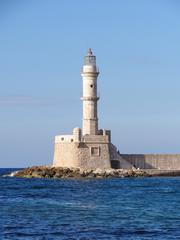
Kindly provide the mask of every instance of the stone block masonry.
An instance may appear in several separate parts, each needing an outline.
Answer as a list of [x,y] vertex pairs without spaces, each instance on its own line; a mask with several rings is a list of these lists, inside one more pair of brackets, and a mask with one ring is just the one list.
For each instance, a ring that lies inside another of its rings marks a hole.
[[58,141],[58,139],[55,143],[54,166],[69,167],[75,167],[75,168],[79,167],[84,169],[88,169],[101,168],[106,169],[111,167],[110,163],[109,144],[104,137],[105,136],[98,136],[97,140],[95,135],[94,137],[94,142],[93,140],[93,136],[89,139],[89,141],[84,138],[80,139],[82,140],[78,142],[70,142]]

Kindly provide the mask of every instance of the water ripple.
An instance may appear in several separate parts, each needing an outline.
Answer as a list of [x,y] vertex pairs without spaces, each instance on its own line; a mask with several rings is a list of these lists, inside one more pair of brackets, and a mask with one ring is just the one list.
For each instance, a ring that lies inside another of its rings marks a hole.
[[[72,180],[36,179],[28,179],[6,178],[0,177],[0,211],[1,215],[0,222],[0,239],[16,239],[39,240],[62,239],[66,240],[75,239],[83,240],[102,239],[122,239],[126,240],[153,239],[180,239],[180,178],[153,178],[105,179]],[[9,170],[0,170],[0,176],[7,174]]]

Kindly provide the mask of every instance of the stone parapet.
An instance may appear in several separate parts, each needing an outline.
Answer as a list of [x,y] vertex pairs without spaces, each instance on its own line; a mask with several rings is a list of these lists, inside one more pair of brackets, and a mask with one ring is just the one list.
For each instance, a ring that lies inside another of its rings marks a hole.
[[74,136],[72,135],[59,135],[55,136],[55,143],[60,143],[73,142],[74,140]]
[[109,143],[109,136],[107,135],[86,135],[84,136],[83,137],[83,142],[94,143]]

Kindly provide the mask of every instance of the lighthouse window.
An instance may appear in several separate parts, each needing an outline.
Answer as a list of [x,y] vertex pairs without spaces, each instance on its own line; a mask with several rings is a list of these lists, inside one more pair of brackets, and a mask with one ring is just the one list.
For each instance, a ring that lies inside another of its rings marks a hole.
[[93,85],[90,85],[91,88],[93,88]]
[[92,157],[93,156],[100,156],[100,148],[98,147],[91,147],[90,152]]

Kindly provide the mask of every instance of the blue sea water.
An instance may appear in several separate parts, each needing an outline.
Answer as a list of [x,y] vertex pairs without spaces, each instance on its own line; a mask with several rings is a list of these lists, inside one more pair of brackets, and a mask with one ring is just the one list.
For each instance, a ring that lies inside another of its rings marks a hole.
[[46,240],[60,239],[75,240],[108,239],[112,240],[119,239],[129,240],[134,239],[180,239],[180,177],[168,178],[134,178],[112,179],[62,179],[58,180],[52,179],[23,179],[11,177],[3,177],[1,176],[15,169],[0,169],[0,239],[7,239]]

